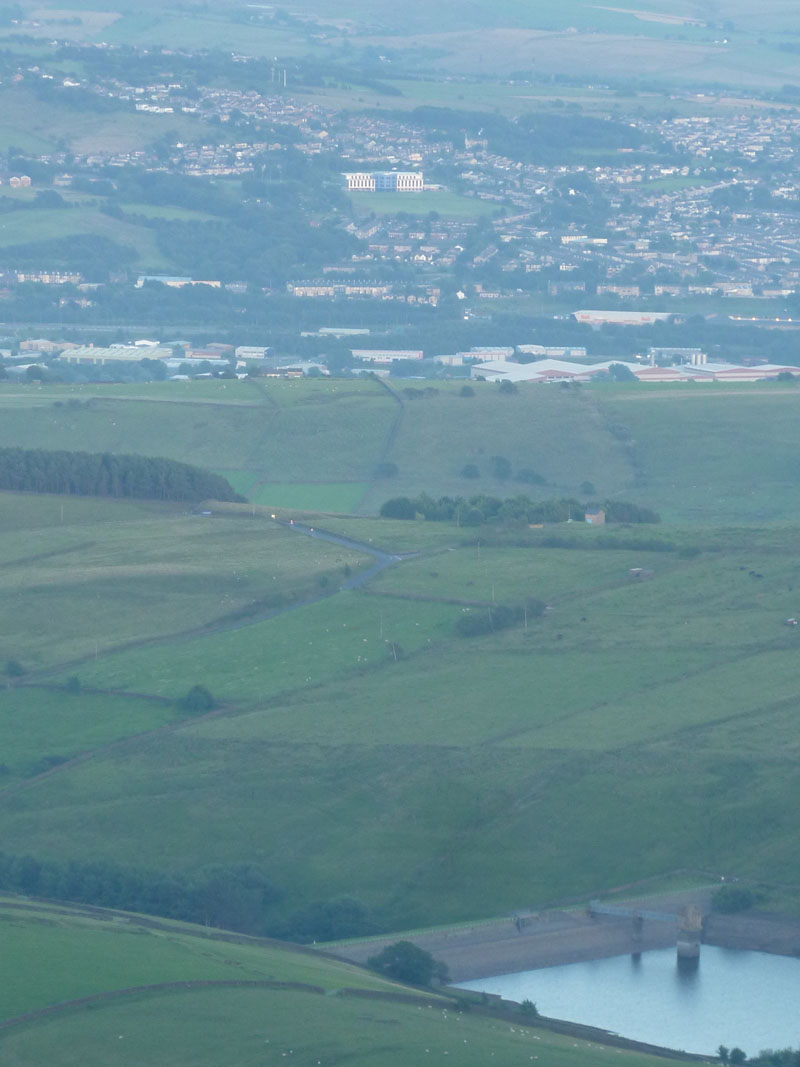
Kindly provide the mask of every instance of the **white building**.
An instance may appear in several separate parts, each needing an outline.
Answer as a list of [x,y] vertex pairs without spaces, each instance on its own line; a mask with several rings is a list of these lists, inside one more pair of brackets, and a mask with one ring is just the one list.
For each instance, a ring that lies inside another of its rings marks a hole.
[[608,310],[588,310],[582,309],[573,313],[576,321],[594,326],[599,326],[604,324],[631,325],[639,326],[644,325],[650,325],[660,321],[667,321],[674,317],[672,313],[642,311]]
[[422,360],[424,356],[423,350],[363,350],[353,349],[352,354],[354,358],[370,362],[381,364],[390,364],[393,362],[403,360]]
[[391,192],[422,192],[424,188],[424,178],[422,172],[376,171],[378,172],[353,172],[344,174],[348,191]]
[[634,373],[639,369],[638,365],[617,359],[607,360],[592,364],[584,364],[553,359],[544,359],[532,363],[520,364],[507,361],[495,360],[477,364],[471,368],[471,378],[495,382],[509,381],[513,383],[524,382],[587,381],[597,374],[606,371],[614,364],[621,364]]
[[243,360],[266,359],[269,349],[265,346],[236,346],[234,353],[237,360]]
[[132,345],[118,345],[106,347],[97,347],[90,345],[64,349],[59,358],[65,362],[70,364],[102,366],[108,363],[139,362],[143,359],[160,359],[165,360],[173,356],[173,350],[165,346],[143,348]]

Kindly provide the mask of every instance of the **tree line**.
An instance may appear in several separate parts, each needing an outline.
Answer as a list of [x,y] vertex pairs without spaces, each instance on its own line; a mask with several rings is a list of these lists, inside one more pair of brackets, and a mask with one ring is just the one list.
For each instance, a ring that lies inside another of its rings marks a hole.
[[170,874],[146,869],[121,867],[107,861],[41,861],[29,855],[17,856],[0,852],[0,890],[27,896],[129,911],[225,929],[256,936],[265,936],[297,942],[325,941],[380,932],[359,901],[347,898],[313,902],[282,915],[281,906],[287,897],[262,868],[252,864],[212,865],[188,872]]
[[596,507],[571,498],[535,501],[524,495],[503,499],[482,494],[468,498],[446,496],[435,499],[424,493],[415,498],[397,497],[385,501],[380,510],[381,517],[412,520],[420,516],[429,521],[453,521],[462,526],[475,526],[490,522],[550,524],[584,520],[587,513],[601,507],[605,512],[606,522],[631,524],[658,523],[661,519],[655,511],[629,502],[608,500]]
[[134,455],[0,448],[0,490],[108,497],[187,501],[211,500],[244,502],[245,498],[236,493],[225,478],[206,470],[165,458],[156,458]]

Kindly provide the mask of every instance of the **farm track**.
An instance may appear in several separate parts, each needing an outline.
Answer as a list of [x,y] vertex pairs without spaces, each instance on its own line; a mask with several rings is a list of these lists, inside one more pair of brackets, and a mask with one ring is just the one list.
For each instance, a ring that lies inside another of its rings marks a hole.
[[[292,603],[237,617],[226,616],[204,625],[155,637],[142,638],[112,646],[104,650],[102,655],[106,656],[139,648],[160,646],[247,628],[332,597],[343,591],[359,589],[385,569],[417,553],[402,555],[390,553],[370,545],[297,523],[276,520],[278,524],[297,532],[371,556],[376,562],[332,590],[316,592]],[[34,684],[41,679],[45,679],[66,670],[78,667],[97,658],[93,652],[84,656],[60,663],[31,673],[29,677]]]

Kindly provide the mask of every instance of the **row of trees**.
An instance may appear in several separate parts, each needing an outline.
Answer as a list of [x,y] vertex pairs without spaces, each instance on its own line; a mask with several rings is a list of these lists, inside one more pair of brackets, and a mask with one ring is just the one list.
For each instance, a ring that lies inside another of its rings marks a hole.
[[188,875],[168,875],[147,870],[122,868],[106,862],[58,861],[40,861],[30,856],[16,856],[0,853],[0,889],[27,895],[126,910],[256,934],[264,933],[265,913],[283,898],[283,894],[261,869],[251,865],[211,866]]
[[257,936],[267,936],[298,942],[326,941],[380,932],[360,901],[344,898],[313,902],[284,914],[285,894],[260,867],[250,864],[214,865],[178,874],[122,867],[104,861],[41,861],[29,855],[17,856],[0,852],[0,890],[24,895],[123,910],[221,928]]
[[[549,524],[584,520],[587,510],[594,510],[593,505],[588,506],[574,498],[534,501],[523,495],[505,499],[482,495],[470,497],[442,497],[435,499],[424,493],[414,498],[401,496],[387,500],[380,509],[380,517],[412,520],[420,517],[430,521],[454,521],[461,526],[476,526],[488,522]],[[609,500],[600,505],[606,513],[606,522],[636,524],[660,522],[658,514],[650,509],[627,502]]]
[[80,495],[195,501],[210,499],[224,501],[245,502],[224,478],[206,470],[169,459],[131,455],[0,448],[0,490]]

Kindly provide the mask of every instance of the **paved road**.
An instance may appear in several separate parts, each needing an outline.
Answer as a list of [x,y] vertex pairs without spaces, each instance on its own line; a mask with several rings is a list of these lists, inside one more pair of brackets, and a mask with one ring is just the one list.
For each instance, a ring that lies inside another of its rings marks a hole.
[[361,588],[382,571],[406,559],[412,558],[419,553],[395,554],[388,553],[372,545],[357,541],[291,520],[286,521],[282,520],[278,524],[296,532],[306,534],[311,537],[339,545],[348,549],[370,555],[375,559],[375,563],[369,568],[350,578],[339,587],[346,590]]
[[[156,645],[164,645],[219,633],[238,630],[279,617],[335,595],[341,591],[361,588],[382,571],[408,558],[412,558],[418,553],[392,554],[371,545],[290,520],[275,520],[277,524],[300,534],[339,545],[343,547],[372,557],[375,561],[371,566],[351,576],[339,586],[324,590],[298,601],[242,617],[234,617],[177,632],[125,642],[103,650],[103,656],[137,648]],[[80,657],[53,665],[30,673],[22,684],[37,682],[96,659],[95,653],[90,652]]]

